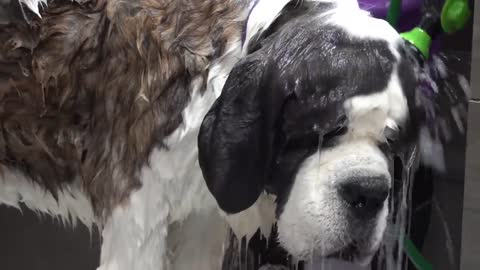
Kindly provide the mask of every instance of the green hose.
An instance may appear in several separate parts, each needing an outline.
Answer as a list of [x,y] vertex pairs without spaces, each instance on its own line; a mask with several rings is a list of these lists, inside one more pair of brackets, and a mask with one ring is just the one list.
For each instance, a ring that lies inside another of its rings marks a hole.
[[410,260],[418,270],[433,270],[433,267],[431,263],[426,260],[426,259],[420,252],[416,247],[412,241],[407,237],[405,237],[404,242],[405,251]]
[[390,3],[390,5],[388,11],[386,20],[395,28],[396,28],[400,17],[402,1],[400,0],[391,0]]

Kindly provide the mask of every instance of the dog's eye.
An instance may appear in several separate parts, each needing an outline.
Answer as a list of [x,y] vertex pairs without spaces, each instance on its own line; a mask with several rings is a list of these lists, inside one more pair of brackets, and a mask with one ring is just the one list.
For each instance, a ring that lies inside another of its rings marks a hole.
[[384,135],[387,140],[387,141],[389,144],[393,144],[398,141],[399,137],[399,133],[400,133],[398,129],[394,129],[389,127],[386,127],[384,131]]
[[287,152],[292,150],[293,149],[308,149],[314,147],[318,147],[319,135],[315,133],[306,133],[308,134],[303,134],[300,136],[295,136],[288,139],[287,143],[285,148]]
[[276,163],[279,164],[282,160],[284,158],[293,154],[299,153],[313,149],[317,149],[319,144],[319,135],[316,133],[309,133],[290,137],[284,139],[283,143],[279,145],[279,148],[276,153]]
[[345,126],[339,126],[334,130],[324,135],[323,138],[322,147],[326,147],[333,146],[334,142],[335,142],[335,138],[346,134],[348,130],[349,129]]
[[347,133],[348,129],[346,126],[339,126],[334,130],[324,135],[324,138],[339,136],[343,135]]

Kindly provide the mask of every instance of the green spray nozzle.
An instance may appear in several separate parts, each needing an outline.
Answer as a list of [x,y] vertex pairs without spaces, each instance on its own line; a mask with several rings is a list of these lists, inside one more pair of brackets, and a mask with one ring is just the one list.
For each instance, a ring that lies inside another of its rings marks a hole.
[[402,38],[409,42],[419,53],[421,58],[426,59],[429,57],[429,53],[432,41],[434,39],[441,33],[447,33],[449,34],[460,30],[464,27],[471,15],[471,13],[468,0],[446,0],[441,8],[433,6],[425,6],[424,8],[425,12],[419,25],[413,29],[407,32],[401,33]]
[[415,28],[407,32],[401,33],[400,36],[405,40],[411,43],[421,54],[424,59],[428,58],[431,45],[432,39],[429,33],[426,32],[426,31],[419,27],[415,27]]

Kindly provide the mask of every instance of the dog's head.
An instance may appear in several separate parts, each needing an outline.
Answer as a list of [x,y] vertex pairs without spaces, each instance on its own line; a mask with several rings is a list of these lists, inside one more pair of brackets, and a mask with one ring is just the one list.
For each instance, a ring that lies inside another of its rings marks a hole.
[[276,195],[279,241],[288,252],[301,259],[306,259],[313,255],[334,256],[341,253],[353,260],[360,261],[367,259],[375,253],[383,237],[388,213],[388,198],[392,183],[390,163],[395,147],[413,125],[410,109],[416,85],[414,69],[407,59],[403,43],[397,32],[384,21],[372,18],[359,10],[340,7],[327,3],[306,4],[288,7],[258,42],[250,46],[250,52],[232,70],[221,94],[205,118],[199,135],[199,160],[208,186],[222,210],[228,213],[237,213],[251,206],[263,191]]

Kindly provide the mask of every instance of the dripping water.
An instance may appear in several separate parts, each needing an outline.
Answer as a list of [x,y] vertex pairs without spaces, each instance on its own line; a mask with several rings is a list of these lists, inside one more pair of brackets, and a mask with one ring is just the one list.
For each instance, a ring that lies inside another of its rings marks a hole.
[[[416,90],[415,101],[416,106],[423,113],[418,116],[424,117],[424,129],[421,135],[429,143],[425,145],[426,141],[420,141],[420,145],[411,145],[399,156],[397,162],[401,165],[396,168],[401,171],[399,182],[402,184],[393,186],[392,194],[399,194],[391,197],[389,224],[382,247],[380,249],[373,270],[402,270],[407,269],[407,258],[403,249],[404,237],[409,235],[412,215],[411,211],[412,193],[414,174],[421,160],[426,164],[440,171],[445,171],[446,167],[444,155],[445,151],[444,147],[452,138],[454,133],[464,133],[465,129],[466,110],[467,102],[470,96],[470,90],[468,80],[463,76],[449,70],[445,63],[448,58],[444,55],[437,55],[432,57],[431,61],[426,63],[419,73],[420,87]],[[450,265],[453,265],[454,259],[452,238],[448,226],[438,202],[433,198],[434,209],[441,218],[441,224],[447,240],[446,244]]]
[[[331,269],[338,270],[348,269],[377,270],[407,270],[408,260],[404,248],[404,238],[410,234],[409,224],[411,224],[412,214],[411,206],[414,175],[421,161],[439,170],[445,170],[444,147],[453,137],[453,133],[465,131],[466,106],[470,93],[468,79],[450,70],[445,63],[448,58],[444,55],[436,55],[417,73],[421,83],[415,94],[415,104],[421,113],[420,117],[424,118],[424,132],[422,136],[429,140],[430,145],[406,145],[402,152],[397,154],[396,160],[392,160],[396,165],[392,171],[392,175],[395,183],[392,187],[389,206],[390,214],[384,240],[375,258],[367,268],[353,267],[349,264],[331,259],[312,263],[313,267],[298,267],[298,262],[290,257],[289,266],[273,265],[264,265],[259,270],[295,270],[299,269],[312,270],[327,270]],[[451,266],[453,264],[454,258],[452,238],[448,226],[438,202],[433,199],[434,209],[440,217],[442,222],[441,226],[446,236],[446,248]],[[237,251],[237,268],[222,268],[224,269],[247,270],[253,269],[248,252]],[[316,150],[319,158],[321,154],[321,142]],[[268,243],[275,242],[276,239],[267,239]],[[320,143],[323,138],[319,137]]]

